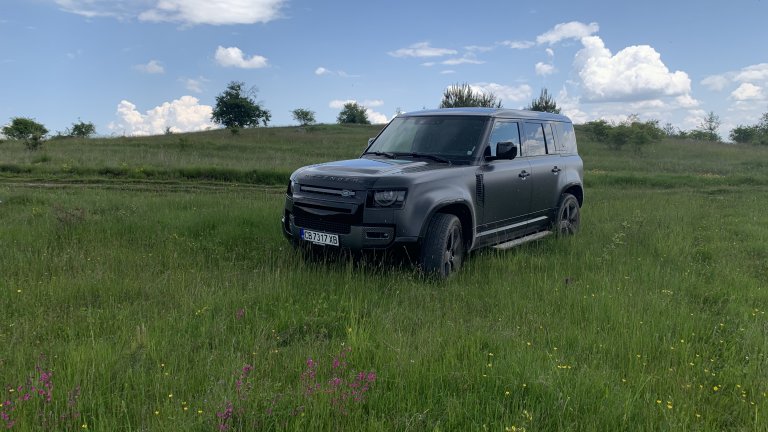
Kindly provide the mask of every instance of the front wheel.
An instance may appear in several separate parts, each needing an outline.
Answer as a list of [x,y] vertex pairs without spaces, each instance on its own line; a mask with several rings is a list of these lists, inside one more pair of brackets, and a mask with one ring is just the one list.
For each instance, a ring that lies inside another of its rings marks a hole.
[[425,273],[442,279],[450,276],[460,269],[465,253],[465,245],[463,239],[461,222],[455,215],[439,213],[433,216],[426,233],[421,249],[421,263]]
[[577,198],[571,194],[565,192],[561,197],[556,216],[556,220],[553,227],[553,231],[557,234],[564,235],[572,235],[578,233],[580,226],[580,206]]

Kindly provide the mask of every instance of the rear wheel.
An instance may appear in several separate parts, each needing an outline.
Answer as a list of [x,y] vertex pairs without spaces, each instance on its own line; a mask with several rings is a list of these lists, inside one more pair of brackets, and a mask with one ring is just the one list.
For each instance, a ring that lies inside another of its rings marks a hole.
[[556,219],[552,230],[557,234],[564,235],[572,235],[578,233],[580,226],[580,206],[577,198],[571,194],[565,192],[561,197],[557,212]]
[[421,249],[421,264],[425,273],[441,278],[447,278],[460,269],[465,255],[465,246],[462,233],[461,221],[454,215],[438,213],[433,216],[426,233]]

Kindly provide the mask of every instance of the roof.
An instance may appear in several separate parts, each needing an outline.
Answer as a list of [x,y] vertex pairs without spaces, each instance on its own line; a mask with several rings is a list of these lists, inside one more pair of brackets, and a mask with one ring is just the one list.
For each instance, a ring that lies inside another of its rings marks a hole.
[[563,115],[544,112],[498,108],[465,107],[463,108],[449,108],[417,111],[400,114],[400,116],[433,116],[437,115],[442,116],[446,115],[477,116],[484,116],[496,118],[506,118],[529,119],[547,120],[556,121],[570,122],[569,118]]

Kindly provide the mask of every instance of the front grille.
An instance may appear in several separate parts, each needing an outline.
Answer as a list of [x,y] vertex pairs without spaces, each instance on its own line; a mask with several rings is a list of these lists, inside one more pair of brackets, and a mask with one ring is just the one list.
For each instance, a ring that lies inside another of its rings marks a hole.
[[350,224],[341,222],[329,221],[317,216],[298,211],[294,215],[294,224],[298,227],[332,233],[341,234],[349,234],[351,230]]

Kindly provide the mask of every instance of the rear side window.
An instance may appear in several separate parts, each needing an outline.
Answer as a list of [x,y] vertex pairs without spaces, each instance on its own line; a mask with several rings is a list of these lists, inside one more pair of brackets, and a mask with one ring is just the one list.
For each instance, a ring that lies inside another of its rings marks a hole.
[[555,126],[557,136],[558,150],[560,153],[567,154],[577,154],[577,146],[575,134],[573,126],[571,123],[557,122]]
[[546,155],[546,144],[543,124],[539,123],[530,123],[526,122],[524,128],[525,134],[522,153],[523,156],[533,156]]

